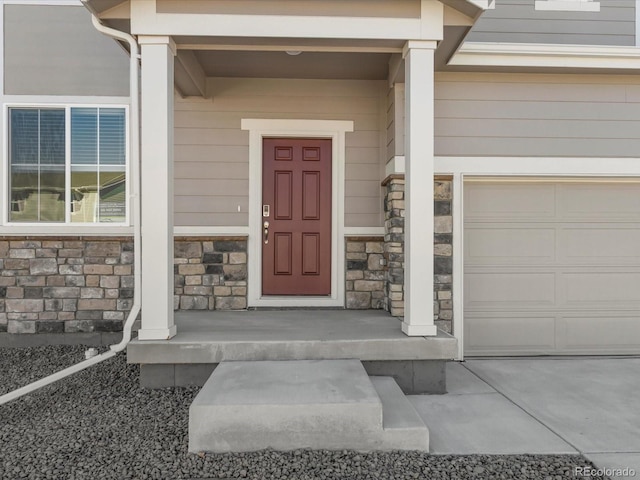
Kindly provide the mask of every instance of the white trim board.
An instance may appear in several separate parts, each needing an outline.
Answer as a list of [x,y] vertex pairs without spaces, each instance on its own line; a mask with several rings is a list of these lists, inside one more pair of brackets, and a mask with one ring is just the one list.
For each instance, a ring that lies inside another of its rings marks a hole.
[[535,0],[534,5],[535,10],[542,11],[567,11],[590,12],[600,12],[600,2],[591,0]]
[[348,236],[383,236],[385,233],[385,227],[345,227],[343,232],[345,237]]
[[640,176],[640,158],[613,158],[579,157],[448,157],[436,156],[435,161],[435,174],[451,174],[460,173],[466,175],[555,176],[579,177],[584,176],[610,176],[631,177]]
[[54,6],[82,6],[81,0],[0,0],[0,3],[4,5],[31,5]]
[[640,68],[640,51],[634,46],[586,46],[574,45],[540,44],[494,43],[488,42],[467,42],[458,51],[447,64],[452,66],[513,67],[548,67],[635,70]]
[[249,226],[174,226],[174,236],[249,236]]
[[[301,307],[343,307],[345,302],[344,265],[344,203],[345,181],[345,134],[354,130],[354,121],[282,119],[241,119],[241,130],[249,130],[249,220],[248,255],[255,260],[249,263],[247,299],[248,306]],[[330,138],[332,142],[332,237],[331,255],[332,259],[331,292],[330,297],[262,297],[261,290],[262,249],[261,245],[262,203],[262,139],[269,136]]]

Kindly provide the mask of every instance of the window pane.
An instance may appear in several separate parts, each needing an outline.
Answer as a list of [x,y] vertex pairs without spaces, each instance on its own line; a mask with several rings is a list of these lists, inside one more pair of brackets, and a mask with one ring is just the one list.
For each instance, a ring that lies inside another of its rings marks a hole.
[[11,109],[10,112],[10,162],[12,165],[21,164],[38,164],[38,135],[39,111],[36,109]]
[[99,163],[102,165],[125,165],[126,153],[125,114],[124,109],[105,108],[101,108],[99,112],[99,132],[100,158]]
[[71,222],[76,222],[91,223],[98,221],[98,175],[97,168],[92,166],[73,166],[71,172]]
[[65,114],[63,109],[16,109],[10,109],[10,169],[11,189],[9,217],[11,221],[24,222],[63,222],[65,217],[64,180],[65,142]]
[[64,165],[41,165],[40,170],[40,216],[39,220],[43,222],[65,222],[65,176]]
[[49,164],[64,165],[65,161],[65,114],[64,110],[40,110],[40,164]]
[[38,191],[38,165],[29,166],[25,165],[11,165],[11,187],[10,210],[9,220],[13,222],[36,222],[40,219],[38,214],[39,208],[38,204],[39,200]]
[[126,175],[123,167],[105,167],[101,166],[99,178],[100,182],[99,221],[102,222],[124,222],[126,218]]
[[73,108],[71,111],[71,163],[77,165],[96,165],[98,162],[98,129],[97,108]]

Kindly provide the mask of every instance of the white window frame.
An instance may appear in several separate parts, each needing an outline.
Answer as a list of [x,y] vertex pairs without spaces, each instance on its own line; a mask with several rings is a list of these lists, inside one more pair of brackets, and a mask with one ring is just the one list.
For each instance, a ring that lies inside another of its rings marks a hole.
[[540,11],[568,11],[591,12],[600,12],[600,2],[593,0],[535,0],[535,10]]
[[[100,230],[108,230],[130,226],[130,188],[131,180],[130,145],[129,105],[125,104],[99,103],[30,103],[12,102],[3,104],[3,144],[4,160],[2,170],[3,182],[2,180],[3,194],[0,203],[2,210],[2,227],[6,227],[12,230],[27,230],[36,228],[48,230],[54,229],[62,233],[73,233],[69,230],[78,230],[91,231],[95,229]],[[9,149],[10,145],[9,130],[9,112],[11,108],[54,109],[65,109],[65,222],[10,222],[9,217],[10,173],[10,160]],[[125,220],[121,222],[71,222],[69,209],[70,195],[71,145],[71,108],[104,108],[123,109],[125,114],[125,163],[124,170],[126,175],[125,186]]]

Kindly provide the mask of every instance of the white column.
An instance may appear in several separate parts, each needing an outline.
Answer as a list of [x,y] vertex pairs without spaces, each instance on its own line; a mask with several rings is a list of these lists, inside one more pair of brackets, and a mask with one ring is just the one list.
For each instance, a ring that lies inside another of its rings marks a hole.
[[434,251],[433,247],[434,229],[433,203],[434,191],[433,186],[434,164],[434,53],[437,42],[425,41],[411,41],[406,44],[403,54],[405,59],[405,250],[405,277],[404,291],[405,305],[402,331],[409,336],[430,336],[438,334],[434,323],[433,296]]
[[174,284],[173,266],[174,258],[173,229],[173,186],[174,68],[175,44],[169,36],[140,36],[142,58],[141,93],[141,158],[142,240],[142,326],[138,335],[140,340],[167,339],[176,334],[173,310]]

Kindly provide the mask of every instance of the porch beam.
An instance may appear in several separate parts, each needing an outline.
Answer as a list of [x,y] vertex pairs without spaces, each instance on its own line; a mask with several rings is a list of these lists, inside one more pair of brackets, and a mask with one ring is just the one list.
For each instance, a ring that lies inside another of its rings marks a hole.
[[141,93],[141,171],[142,225],[142,327],[138,335],[139,340],[156,340],[172,338],[176,333],[173,308],[174,285],[173,266],[174,251],[173,240],[173,192],[174,70],[175,43],[170,37],[162,36],[145,37],[141,35],[138,40],[141,45],[142,58]]
[[404,48],[405,70],[405,203],[405,265],[404,282],[405,304],[402,331],[409,336],[432,336],[438,334],[434,322],[433,297],[434,277],[433,245],[434,225],[433,209],[434,141],[434,54],[437,43],[426,41],[409,41]]
[[176,73],[176,86],[183,97],[186,96],[197,96],[206,97],[206,75],[194,52],[187,50],[178,50],[176,57],[176,66],[178,70]]
[[315,39],[330,38],[357,39],[396,39],[403,40],[407,38],[426,39],[442,39],[443,32],[442,17],[442,4],[429,0],[421,0],[421,18],[375,17],[359,16],[269,15],[266,22],[265,15],[253,14],[221,14],[200,12],[196,13],[158,13],[156,0],[146,0],[131,2],[131,30],[133,35],[167,35],[248,37],[271,38],[311,38]]

